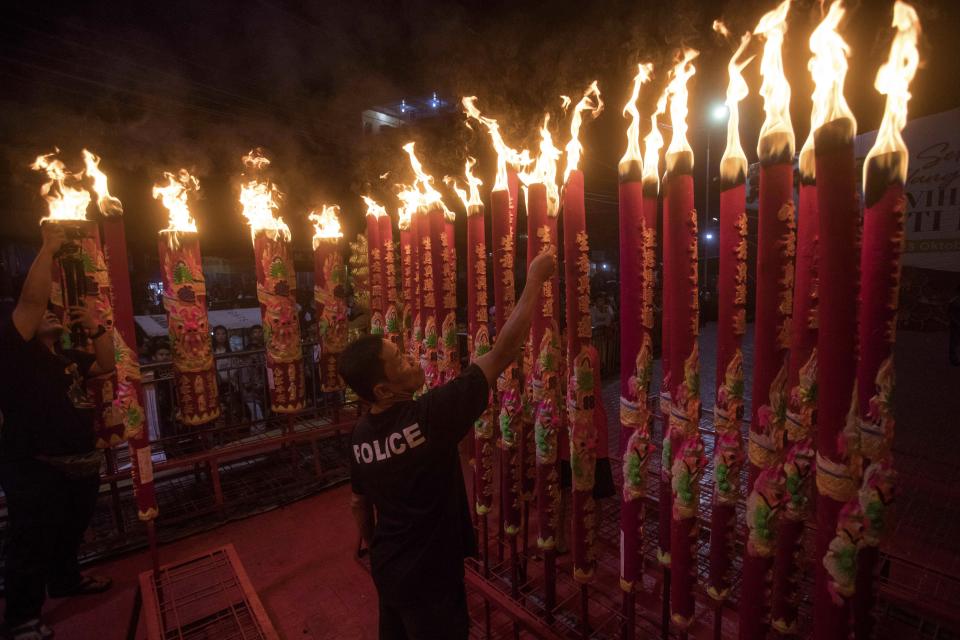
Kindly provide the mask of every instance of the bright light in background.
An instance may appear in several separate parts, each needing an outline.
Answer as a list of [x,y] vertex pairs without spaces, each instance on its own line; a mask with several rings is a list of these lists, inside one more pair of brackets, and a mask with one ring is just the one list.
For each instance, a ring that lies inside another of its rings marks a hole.
[[713,240],[714,236],[715,235],[711,232],[707,232],[704,236],[707,241]]
[[729,114],[727,106],[722,104],[718,104],[713,106],[711,112],[711,116],[714,121],[720,122],[726,120]]

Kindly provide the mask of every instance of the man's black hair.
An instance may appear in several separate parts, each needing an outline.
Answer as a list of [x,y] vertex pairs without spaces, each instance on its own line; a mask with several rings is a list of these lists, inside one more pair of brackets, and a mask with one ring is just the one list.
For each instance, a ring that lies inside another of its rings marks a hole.
[[340,375],[359,397],[371,403],[375,401],[374,387],[387,379],[382,358],[383,344],[382,336],[368,335],[359,338],[348,345],[340,355],[338,363],[338,370]]

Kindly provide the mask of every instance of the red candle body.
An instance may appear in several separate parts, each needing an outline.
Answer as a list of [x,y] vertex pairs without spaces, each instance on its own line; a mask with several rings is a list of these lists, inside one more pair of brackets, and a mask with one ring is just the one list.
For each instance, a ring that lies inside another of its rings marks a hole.
[[619,187],[620,219],[620,273],[621,383],[620,400],[621,452],[623,463],[623,484],[620,525],[621,529],[621,588],[628,593],[642,576],[643,566],[642,550],[644,505],[646,497],[649,457],[653,449],[650,430],[652,418],[647,402],[652,371],[653,270],[655,263],[656,199],[650,212],[645,210],[644,187],[638,167],[636,172],[622,177]]
[[893,348],[895,339],[906,204],[903,183],[897,171],[906,159],[904,153],[880,155],[868,160],[864,187],[865,207],[861,261],[861,299],[859,318],[860,355],[857,372],[857,385],[861,452],[866,464],[858,498],[861,510],[870,516],[864,522],[863,545],[858,554],[856,590],[853,601],[855,638],[864,639],[872,637],[874,624],[872,609],[876,599],[874,574],[879,560],[879,543],[887,528],[895,478],[891,450],[895,427],[892,401],[894,390]]
[[258,232],[254,239],[254,247],[257,283],[257,292],[263,319],[266,348],[267,381],[270,390],[271,408],[275,413],[295,413],[305,408],[305,393],[300,330],[294,295],[296,280],[288,242],[270,237],[265,232]]
[[567,390],[567,405],[569,420],[570,459],[573,485],[573,550],[574,578],[580,582],[591,582],[594,576],[596,564],[595,542],[596,524],[596,507],[592,492],[595,480],[596,450],[597,433],[594,418],[595,403],[594,364],[596,356],[591,344],[592,330],[590,316],[590,267],[588,238],[585,227],[583,173],[577,170],[571,173],[563,191],[564,260],[566,298],[567,354],[570,379]]
[[425,254],[423,247],[423,239],[429,236],[429,224],[425,212],[418,210],[413,214],[411,223],[413,247],[412,251],[413,261],[414,296],[416,307],[416,314],[414,314],[412,355],[422,363],[424,350],[424,328],[426,313],[423,290],[424,284],[424,271],[423,262]]
[[440,326],[442,309],[443,265],[443,248],[442,241],[444,221],[442,208],[432,206],[421,218],[421,253],[420,257],[423,268],[421,279],[421,286],[423,306],[423,349],[421,353],[421,365],[425,370],[427,387],[432,388],[441,384],[440,347]]
[[413,328],[414,318],[417,313],[416,309],[415,288],[413,276],[415,263],[413,251],[416,245],[411,221],[401,221],[400,232],[400,244],[402,292],[401,310],[404,346],[407,351],[411,352],[413,345]]
[[197,233],[177,233],[174,240],[169,232],[160,233],[158,245],[164,289],[163,303],[167,314],[169,335],[172,348],[179,423],[190,426],[199,426],[210,422],[221,416],[218,390],[218,378],[214,362],[207,311],[205,282]]
[[817,319],[817,240],[819,224],[816,199],[816,185],[812,178],[802,177],[800,186],[794,305],[791,327],[790,361],[787,383],[789,394],[785,427],[787,446],[786,456],[783,464],[786,494],[778,531],[772,590],[771,624],[779,633],[792,634],[796,632],[798,616],[798,585],[802,576],[801,561],[801,545],[805,522],[809,514],[809,500],[813,475],[814,455],[812,436],[815,405]]
[[664,289],[671,291],[667,303],[670,307],[669,346],[671,407],[668,432],[663,445],[669,454],[663,455],[664,475],[669,478],[671,491],[669,554],[672,574],[670,600],[673,621],[683,628],[692,621],[694,610],[693,590],[696,582],[696,547],[698,531],[697,507],[699,502],[699,478],[706,464],[699,432],[700,403],[699,398],[699,367],[697,340],[699,320],[697,251],[698,245],[697,220],[693,194],[693,153],[682,152],[667,157],[668,170],[664,180],[664,256],[665,272]]
[[120,216],[111,216],[104,219],[103,228],[108,270],[112,284],[113,302],[116,334],[115,347],[119,356],[117,363],[117,389],[115,407],[119,410],[125,431],[131,463],[131,476],[139,519],[143,521],[151,520],[158,515],[158,511],[154,484],[150,442],[145,420],[139,362],[135,348],[136,338],[124,224]]
[[315,310],[318,321],[318,336],[321,347],[321,358],[319,364],[320,383],[322,392],[332,392],[344,389],[344,384],[337,371],[338,359],[347,342],[347,306],[344,297],[346,286],[346,273],[344,269],[343,259],[337,239],[320,239],[314,251],[314,271],[315,279],[314,294]]
[[[467,294],[468,348],[472,360],[489,351],[491,344],[489,332],[487,255],[483,206],[467,208],[467,265],[468,279]],[[487,514],[492,507],[493,499],[495,428],[496,420],[495,403],[491,402],[475,425],[475,510],[480,515]]]
[[379,240],[381,244],[380,265],[385,336],[396,344],[401,346],[402,328],[402,320],[399,307],[397,293],[395,251],[395,246],[391,218],[387,215],[381,215],[378,219],[378,230]]
[[829,122],[815,132],[815,148],[819,229],[819,293],[817,353],[817,464],[816,481],[818,492],[816,504],[817,526],[815,559],[814,612],[814,638],[844,640],[849,636],[849,594],[852,589],[852,580],[838,564],[834,554],[846,543],[858,543],[859,534],[848,527],[858,519],[846,509],[838,526],[838,519],[846,502],[855,498],[857,487],[850,468],[849,453],[843,431],[853,396],[856,371],[856,350],[858,275],[859,256],[858,246],[859,224],[852,128],[846,119]]
[[[533,425],[529,432],[535,442],[530,451],[533,455],[539,531],[538,546],[544,550],[554,550],[559,523],[560,484],[558,462],[559,433],[562,423],[561,373],[562,349],[559,327],[559,300],[558,277],[554,276],[549,282],[544,284],[531,328],[530,348],[532,361],[528,400],[533,412]],[[557,214],[548,210],[547,192],[544,184],[529,185],[527,205],[528,225],[528,263],[541,252],[552,246],[557,248]]]
[[735,550],[736,507],[741,495],[740,478],[744,455],[740,426],[743,410],[743,359],[741,348],[745,327],[747,255],[747,218],[745,208],[745,179],[740,175],[737,179],[724,184],[720,196],[717,353],[716,396],[714,411],[715,438],[714,451],[714,495],[711,518],[709,582],[707,592],[717,601],[726,600],[731,586],[731,568]]
[[368,247],[368,259],[370,295],[371,334],[383,335],[385,331],[384,317],[383,313],[384,307],[384,292],[381,255],[382,251],[380,236],[379,222],[376,216],[368,214],[366,218],[367,225],[366,232]]
[[[503,492],[501,496],[501,509],[504,531],[509,535],[517,535],[521,524],[520,502],[522,494],[521,455],[520,443],[522,439],[522,409],[520,367],[512,363],[498,380],[497,387],[500,412],[499,416],[501,457],[501,476],[503,480]],[[509,191],[498,190],[491,193],[493,273],[496,330],[498,335],[515,305],[514,263],[515,255],[515,240]]]
[[765,594],[769,593],[776,545],[775,520],[782,498],[782,482],[771,476],[763,489],[756,485],[763,470],[779,470],[780,466],[786,399],[786,384],[794,276],[795,230],[793,196],[793,158],[772,160],[761,160],[757,263],[753,385],[749,446],[748,503],[761,511],[747,511],[748,536],[743,565],[743,604],[740,608],[739,639],[758,640],[765,637],[769,627],[769,601]]
[[440,382],[445,383],[455,378],[460,373],[460,358],[456,316],[457,308],[456,255],[454,217],[452,212],[445,210],[440,240],[443,259],[442,265],[441,308],[442,312],[440,330]]

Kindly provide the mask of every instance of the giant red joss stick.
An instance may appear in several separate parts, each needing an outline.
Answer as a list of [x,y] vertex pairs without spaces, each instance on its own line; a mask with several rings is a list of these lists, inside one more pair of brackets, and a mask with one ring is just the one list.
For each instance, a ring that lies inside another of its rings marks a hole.
[[368,257],[370,300],[370,333],[376,335],[385,335],[383,276],[382,271],[382,244],[380,238],[380,228],[378,216],[379,210],[368,210],[366,217],[366,233]]
[[441,271],[442,281],[440,292],[441,298],[440,352],[441,362],[440,378],[442,384],[451,380],[460,374],[460,363],[459,344],[457,332],[457,292],[455,226],[455,213],[448,208],[442,207],[443,223],[439,239],[443,262]]
[[340,207],[323,205],[319,212],[312,212],[307,216],[314,226],[313,246],[314,252],[314,298],[315,310],[318,320],[318,337],[321,349],[319,368],[320,389],[325,393],[340,391],[345,388],[337,369],[339,355],[347,344],[347,306],[345,298],[346,277],[341,246],[342,236],[338,216]]
[[648,237],[643,208],[643,160],[640,148],[640,115],[636,105],[642,84],[650,78],[652,64],[638,64],[631,94],[622,113],[631,118],[627,131],[627,149],[618,166],[619,190],[621,378],[620,393],[620,446],[623,463],[623,485],[620,522],[621,566],[620,586],[624,593],[624,607],[628,637],[633,637],[635,609],[634,585],[642,574],[643,508],[646,492],[648,458],[652,448],[649,431],[652,417],[648,409],[646,395],[652,368],[652,354],[651,327],[645,324],[644,292],[647,288],[647,253],[653,249],[647,246]]
[[666,173],[664,177],[663,251],[665,270],[664,289],[672,292],[668,299],[670,326],[665,328],[669,335],[670,385],[671,403],[667,436],[664,440],[663,471],[670,481],[670,503],[661,500],[660,509],[671,505],[669,548],[671,577],[670,598],[671,619],[684,630],[692,620],[694,612],[693,590],[696,578],[697,510],[699,502],[699,479],[706,464],[699,432],[699,361],[697,341],[699,319],[697,247],[698,243],[697,220],[693,194],[693,153],[686,139],[687,81],[696,73],[691,61],[699,54],[687,48],[673,70],[668,88],[673,136],[666,155]]
[[748,95],[748,87],[741,73],[752,59],[740,60],[750,39],[748,32],[741,38],[739,46],[727,65],[729,80],[726,97],[728,115],[726,147],[720,163],[720,188],[717,359],[714,414],[715,439],[713,456],[714,470],[714,488],[711,521],[709,571],[707,593],[720,605],[728,598],[731,585],[731,568],[735,552],[736,507],[741,495],[740,478],[744,455],[740,426],[743,410],[743,358],[741,347],[746,323],[747,225],[745,184],[747,168],[747,160],[740,141],[739,124],[739,102]]
[[305,407],[304,377],[298,317],[293,293],[296,285],[295,273],[289,248],[290,234],[285,222],[274,212],[278,207],[276,186],[261,173],[269,166],[269,161],[258,148],[244,157],[244,163],[249,173],[241,186],[240,200],[243,207],[243,213],[250,225],[254,251],[258,298],[264,323],[267,376],[272,412],[292,415]]
[[[597,452],[597,436],[594,418],[596,402],[594,371],[596,352],[591,346],[592,331],[590,315],[590,265],[588,236],[586,232],[583,173],[578,168],[582,147],[578,137],[585,109],[595,118],[602,108],[599,90],[594,81],[574,108],[571,123],[571,139],[565,148],[567,159],[564,175],[563,204],[565,292],[566,296],[567,356],[569,382],[567,389],[567,404],[572,482],[573,530],[572,535],[574,579],[582,584],[592,582],[596,567],[596,535],[597,515],[593,492]],[[587,625],[583,590],[581,596],[583,626]]]
[[189,196],[199,189],[199,182],[185,170],[180,170],[177,175],[165,172],[166,183],[153,186],[153,196],[161,201],[171,217],[168,227],[159,233],[158,247],[163,281],[164,307],[167,313],[174,368],[174,384],[177,397],[178,421],[187,426],[197,426],[209,423],[220,416],[218,382],[209,334],[205,285],[198,234],[189,210]]
[[414,275],[414,253],[415,243],[411,217],[412,213],[404,204],[399,211],[398,225],[400,237],[399,249],[401,266],[402,320],[404,346],[406,351],[410,352],[412,348],[414,318],[417,314],[416,307]]
[[780,473],[786,404],[786,383],[794,275],[795,228],[793,194],[793,161],[795,141],[789,110],[790,88],[785,78],[781,51],[790,1],[786,0],[762,17],[755,31],[765,39],[761,68],[765,117],[758,143],[760,165],[753,379],[748,455],[747,534],[743,564],[743,595],[739,609],[739,639],[758,640],[765,637],[769,627],[769,593],[774,559],[776,522],[782,499],[782,480]]
[[402,346],[402,321],[398,297],[396,277],[396,249],[391,218],[384,208],[382,214],[378,216],[379,232],[379,239],[381,244],[380,263],[383,308],[384,312],[384,337],[392,341],[398,346]]
[[909,85],[918,67],[917,43],[920,30],[918,17],[912,6],[898,1],[894,7],[893,26],[897,29],[886,64],[878,71],[875,88],[887,96],[885,112],[875,143],[865,158],[863,190],[865,205],[861,262],[861,294],[859,316],[860,356],[857,375],[861,451],[866,464],[858,499],[865,517],[862,547],[858,554],[856,590],[853,602],[855,639],[864,640],[872,637],[874,623],[872,611],[876,599],[874,574],[879,563],[879,545],[888,523],[895,479],[891,449],[894,435],[893,396],[894,380],[893,347],[895,341],[906,202],[904,188],[907,176],[909,156],[900,132],[906,124]]
[[823,20],[810,37],[810,68],[815,84],[811,125],[813,129],[819,230],[818,255],[817,420],[816,523],[813,636],[817,640],[846,640],[850,630],[850,600],[855,585],[856,571],[849,561],[860,545],[862,518],[856,498],[859,486],[852,460],[855,433],[844,433],[855,394],[858,278],[859,254],[859,221],[853,144],[857,124],[843,96],[848,47],[836,30],[844,12],[840,2],[834,2]]
[[813,134],[812,130],[800,153],[800,186],[797,228],[796,273],[794,288],[794,305],[791,324],[790,360],[786,386],[788,392],[785,428],[786,451],[782,461],[785,493],[777,535],[772,591],[771,626],[780,634],[791,635],[797,633],[799,590],[802,573],[802,536],[809,515],[814,463],[813,434],[816,397],[817,285],[817,247],[818,225]]

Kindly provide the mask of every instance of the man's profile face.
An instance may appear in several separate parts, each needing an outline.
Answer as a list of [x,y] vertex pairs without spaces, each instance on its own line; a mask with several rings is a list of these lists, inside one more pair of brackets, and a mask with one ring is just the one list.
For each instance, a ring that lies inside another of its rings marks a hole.
[[404,353],[390,340],[384,339],[382,343],[381,358],[384,364],[384,370],[388,384],[393,390],[412,394],[421,388],[425,382],[425,374],[421,367],[408,355]]
[[44,314],[37,329],[37,335],[47,337],[57,337],[64,329],[57,315],[48,310]]

